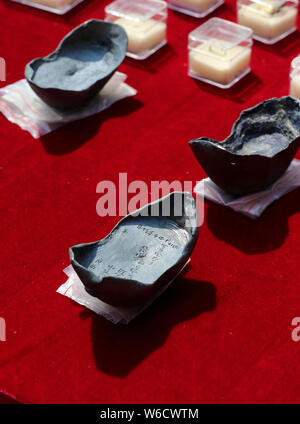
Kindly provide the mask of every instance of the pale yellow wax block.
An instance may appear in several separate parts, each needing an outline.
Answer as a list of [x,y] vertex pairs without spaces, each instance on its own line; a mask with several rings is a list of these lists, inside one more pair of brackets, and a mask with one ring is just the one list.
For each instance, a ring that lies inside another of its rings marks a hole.
[[225,51],[218,47],[218,43],[223,46],[230,46],[231,43],[219,40],[214,40],[215,46],[213,46],[208,43],[204,43],[189,51],[189,67],[190,71],[202,78],[214,81],[223,85],[227,85],[248,68],[251,56],[251,48],[244,46],[234,46],[228,50]]
[[274,13],[265,10],[257,4],[242,5],[238,11],[238,20],[239,24],[249,27],[253,30],[254,34],[263,38],[272,39],[277,37],[291,29],[296,25],[297,9],[291,6],[284,6]]
[[66,6],[67,5],[74,3],[76,0],[29,0],[30,2],[37,3],[47,6],[55,8],[61,8]]
[[166,23],[152,19],[147,20],[138,22],[124,18],[120,18],[115,21],[114,22],[122,26],[125,30],[127,34],[128,38],[128,51],[139,53],[147,51],[153,48],[162,42],[166,37]]
[[205,11],[212,7],[212,6],[218,2],[218,0],[174,0],[171,2],[181,7],[189,7],[195,9],[199,9],[199,11]]
[[300,73],[299,73],[295,75],[296,76],[292,78],[290,84],[290,95],[296,98],[300,99]]

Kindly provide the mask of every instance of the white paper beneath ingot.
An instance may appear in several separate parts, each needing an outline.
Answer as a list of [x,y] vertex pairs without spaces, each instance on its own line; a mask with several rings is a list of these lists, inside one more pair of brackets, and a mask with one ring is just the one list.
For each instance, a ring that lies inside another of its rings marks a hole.
[[142,53],[152,49],[166,39],[166,23],[164,22],[152,19],[149,19],[145,21],[136,21],[124,18],[120,18],[113,22],[120,25],[125,29],[128,37],[128,51],[136,53]]
[[[189,71],[202,78],[214,81],[220,84],[226,85],[235,79],[240,74],[246,70],[249,66],[251,55],[251,48],[238,45],[223,51],[216,45],[214,46],[208,43],[203,43],[189,51]],[[230,43],[222,40],[219,45],[226,46],[230,46]]]
[[64,269],[64,273],[68,276],[68,280],[57,289],[57,292],[72,299],[73,300],[105,318],[115,324],[121,323],[122,324],[128,324],[137,316],[152,304],[154,300],[160,296],[170,285],[184,269],[190,261],[189,259],[177,275],[167,284],[160,289],[147,303],[137,307],[118,307],[110,305],[87,293],[81,281],[71,265]]
[[28,131],[34,138],[38,138],[59,128],[68,123],[88,117],[108,108],[114,103],[124,98],[135,95],[137,91],[125,83],[127,75],[117,72],[113,76],[100,92],[82,107],[69,111],[59,111],[50,107],[39,98],[30,87],[26,80],[24,79],[0,89],[0,110],[9,121],[18,125],[24,130]]
[[300,187],[300,160],[294,159],[285,174],[274,183],[266,189],[262,191],[244,196],[235,196],[225,192],[208,178],[202,180],[195,186],[194,191],[197,195],[203,196],[203,192],[205,198],[234,210],[235,211],[245,215],[250,218],[254,219],[258,218],[269,205],[284,195],[297,188]]
[[290,6],[284,6],[275,13],[267,13],[262,9],[258,9],[259,5],[254,3],[249,5],[242,5],[238,10],[238,23],[252,29],[255,35],[270,40],[277,37],[293,28],[296,24],[297,12],[297,8]]

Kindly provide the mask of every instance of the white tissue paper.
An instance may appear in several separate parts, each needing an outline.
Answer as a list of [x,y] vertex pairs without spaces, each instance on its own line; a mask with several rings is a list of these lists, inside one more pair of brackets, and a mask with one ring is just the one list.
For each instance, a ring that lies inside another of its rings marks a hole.
[[57,289],[57,292],[72,299],[73,300],[105,318],[115,324],[121,323],[122,324],[129,324],[133,319],[147,308],[158,297],[163,293],[183,270],[190,261],[190,258],[176,276],[150,299],[147,303],[137,307],[118,307],[110,305],[87,293],[82,283],[71,265],[64,269],[64,273],[68,276],[68,280]]
[[82,119],[95,114],[108,108],[114,103],[124,98],[135,95],[138,92],[133,88],[124,82],[127,77],[125,74],[116,72],[113,76],[100,92],[82,107],[69,111],[60,111],[50,107],[39,98],[30,87],[25,79],[20,80],[12,84],[0,89],[0,110],[9,121],[18,125],[24,130],[28,131],[34,138],[38,138],[70,122]]
[[255,193],[243,196],[234,196],[224,191],[215,184],[214,184],[210,178],[203,179],[195,186],[194,191],[199,196],[204,193],[204,197],[214,202],[232,209],[235,211],[245,215],[250,218],[257,219],[270,204],[284,195],[300,186],[300,160],[294,159],[283,176],[265,190]]

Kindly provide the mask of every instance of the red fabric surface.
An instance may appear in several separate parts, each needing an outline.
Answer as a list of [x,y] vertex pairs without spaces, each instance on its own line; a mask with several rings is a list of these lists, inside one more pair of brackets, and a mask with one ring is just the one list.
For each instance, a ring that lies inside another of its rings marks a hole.
[[[0,390],[13,394],[21,401],[30,403],[187,402],[300,402],[299,355],[300,344],[291,340],[291,319],[300,314],[299,248],[300,238],[300,189],[275,202],[256,223],[218,205],[206,204],[205,223],[199,230],[199,239],[188,271],[180,278],[144,313],[129,326],[115,326],[57,293],[56,289],[66,278],[62,271],[69,263],[68,249],[71,245],[103,238],[118,221],[118,217],[100,218],[96,213],[96,184],[102,180],[118,181],[118,172],[128,172],[128,182],[139,179],[149,183],[153,180],[200,180],[205,174],[194,158],[187,144],[190,139],[203,135],[222,140],[229,134],[232,125],[242,110],[268,98],[288,94],[290,60],[300,52],[299,32],[272,47],[256,43],[253,48],[252,73],[232,89],[223,92],[187,77],[187,34],[204,21],[170,11],[168,22],[169,45],[143,63],[127,59],[119,69],[128,74],[128,82],[138,90],[137,96],[120,102],[101,114],[70,125],[37,141],[1,116],[0,121],[0,188],[1,256],[0,315],[6,319],[8,341],[0,343]],[[1,31],[0,55],[7,60],[7,84],[22,78],[25,64],[34,57],[45,55],[54,50],[61,38],[75,26],[90,18],[103,18],[104,1],[90,0],[63,18],[7,1],[0,1]],[[212,15],[236,21],[235,2],[228,1]]]

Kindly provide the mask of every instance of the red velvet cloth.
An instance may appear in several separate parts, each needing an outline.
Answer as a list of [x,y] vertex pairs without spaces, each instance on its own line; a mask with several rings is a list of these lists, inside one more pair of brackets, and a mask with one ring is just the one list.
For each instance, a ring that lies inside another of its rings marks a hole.
[[[118,172],[128,172],[128,182],[139,179],[149,183],[153,180],[189,180],[195,182],[205,176],[187,144],[190,139],[203,135],[223,140],[241,111],[265,99],[288,94],[290,61],[300,50],[299,32],[272,47],[254,42],[251,74],[230,90],[222,91],[187,77],[187,34],[204,21],[170,11],[168,21],[168,46],[144,62],[126,59],[120,70],[128,74],[128,82],[138,90],[138,96],[120,102],[101,114],[70,125],[37,141],[26,133],[0,116],[0,189],[1,255],[0,316],[6,318],[7,342],[0,342],[0,390],[15,395],[19,401],[33,403],[58,403],[229,402],[300,402],[299,371],[299,345],[291,340],[291,319],[300,314],[299,248],[300,242],[300,213],[299,189],[276,202],[255,222],[217,205],[207,204],[205,208],[205,223],[199,230],[199,239],[188,271],[180,278],[145,312],[129,326],[115,326],[55,292],[57,288],[66,278],[62,271],[69,263],[68,246],[103,238],[120,218],[114,217],[100,218],[96,213],[96,184],[102,180],[118,181]],[[89,0],[63,18],[4,0],[0,2],[1,30],[1,56],[7,60],[7,84],[23,77],[25,64],[33,58],[45,55],[54,50],[61,38],[75,26],[90,18],[103,18],[105,1]],[[212,15],[236,21],[235,1],[228,1]]]

